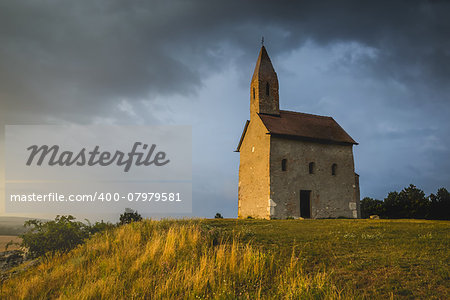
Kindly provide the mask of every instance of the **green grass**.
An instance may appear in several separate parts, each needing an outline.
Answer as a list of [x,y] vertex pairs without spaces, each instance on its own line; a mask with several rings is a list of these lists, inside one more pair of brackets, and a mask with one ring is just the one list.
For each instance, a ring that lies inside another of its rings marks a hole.
[[250,299],[259,298],[316,299],[355,298],[364,299],[396,298],[449,299],[450,221],[388,220],[226,220],[146,221],[124,226],[93,238],[70,253],[61,255],[12,277],[2,284],[0,298],[42,298],[96,299],[103,298],[176,298]]
[[239,232],[243,240],[249,240],[269,251],[276,251],[280,260],[288,260],[294,246],[296,255],[302,259],[305,271],[310,272],[325,270],[338,287],[354,290],[360,296],[371,298],[386,298],[393,294],[395,298],[431,298],[450,299],[450,221],[404,220],[244,220],[209,220],[207,224],[224,232]]

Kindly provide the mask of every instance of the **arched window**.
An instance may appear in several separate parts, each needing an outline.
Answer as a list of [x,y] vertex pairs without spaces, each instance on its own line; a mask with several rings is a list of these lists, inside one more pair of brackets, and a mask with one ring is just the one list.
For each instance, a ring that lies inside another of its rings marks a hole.
[[270,87],[268,82],[266,82],[266,95],[269,96]]
[[255,88],[253,86],[253,99],[255,99]]
[[281,163],[281,167],[282,171],[286,171],[287,169],[287,159],[282,159]]
[[309,174],[314,174],[315,170],[315,164],[314,162],[310,162],[309,165]]
[[337,165],[335,162],[332,166],[331,171],[332,175],[336,175],[337,173]]

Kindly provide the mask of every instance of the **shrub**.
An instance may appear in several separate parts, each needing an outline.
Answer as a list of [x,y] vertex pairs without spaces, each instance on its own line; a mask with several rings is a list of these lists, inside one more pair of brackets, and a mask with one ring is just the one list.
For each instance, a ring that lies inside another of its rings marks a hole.
[[223,217],[220,213],[216,213],[215,218],[218,219],[223,219]]
[[66,216],[57,216],[54,221],[43,222],[35,219],[26,221],[24,226],[30,228],[29,230],[20,236],[22,239],[22,246],[28,248],[29,255],[33,257],[52,255],[58,252],[67,252],[83,242],[90,234],[89,227],[81,222],[74,221],[75,217],[70,215]]
[[89,225],[88,228],[90,234],[94,234],[100,232],[113,229],[115,226],[114,224],[107,222],[103,222],[103,219],[101,222],[97,222],[92,225],[90,224],[89,220],[86,219]]
[[136,211],[131,210],[133,209],[126,208],[124,213],[120,215],[120,220],[119,224],[121,225],[128,224],[134,222],[138,222],[142,220],[142,216]]

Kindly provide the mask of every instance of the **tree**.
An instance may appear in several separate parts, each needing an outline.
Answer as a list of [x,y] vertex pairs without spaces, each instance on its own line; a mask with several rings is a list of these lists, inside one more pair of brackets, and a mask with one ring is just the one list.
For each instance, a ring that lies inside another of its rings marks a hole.
[[215,218],[218,219],[223,219],[223,217],[220,213],[216,213]]
[[366,197],[361,200],[361,206],[360,204],[361,210],[361,217],[364,218],[369,218],[370,215],[374,215],[383,216],[385,215],[384,208],[384,203],[383,201],[367,197]]
[[131,210],[133,209],[127,208],[126,208],[124,213],[120,215],[120,225],[128,224],[134,222],[138,222],[142,220],[142,216],[136,211]]
[[450,220],[450,194],[445,188],[441,188],[437,191],[437,195],[431,194],[430,197],[430,218],[434,219],[445,220]]
[[403,189],[400,193],[396,192],[390,192],[384,202],[385,211],[388,218],[411,218],[422,219],[428,217],[429,207],[429,200],[425,197],[425,193],[414,185],[410,184],[410,186]]

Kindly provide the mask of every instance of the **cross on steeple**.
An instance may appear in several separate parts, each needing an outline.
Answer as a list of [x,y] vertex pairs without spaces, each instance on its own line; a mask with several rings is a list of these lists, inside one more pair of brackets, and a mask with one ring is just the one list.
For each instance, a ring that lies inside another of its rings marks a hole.
[[261,43],[262,46],[264,46],[264,36],[262,36]]

